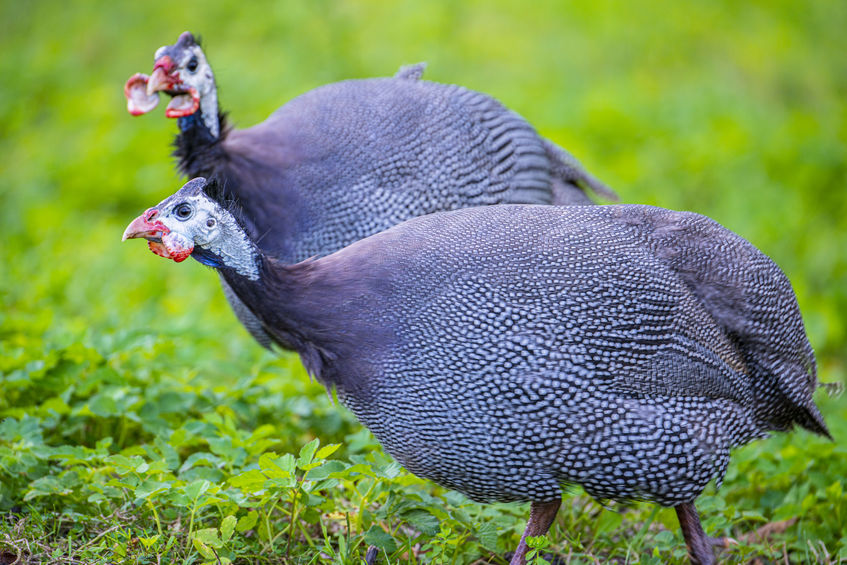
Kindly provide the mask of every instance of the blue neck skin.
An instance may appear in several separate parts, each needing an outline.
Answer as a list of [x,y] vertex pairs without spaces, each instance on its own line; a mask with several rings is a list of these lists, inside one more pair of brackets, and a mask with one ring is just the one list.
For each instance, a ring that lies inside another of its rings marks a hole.
[[206,143],[212,143],[218,140],[212,133],[209,127],[206,123],[202,111],[198,109],[195,113],[187,116],[179,117],[177,121],[181,133],[193,137]]
[[193,258],[202,264],[214,268],[224,268],[225,266],[220,257],[208,250],[196,246],[191,255]]
[[[196,126],[198,122],[197,117],[200,112],[199,110],[193,114],[187,116],[179,117],[177,121],[180,131],[184,132]],[[202,124],[202,120],[198,123]]]

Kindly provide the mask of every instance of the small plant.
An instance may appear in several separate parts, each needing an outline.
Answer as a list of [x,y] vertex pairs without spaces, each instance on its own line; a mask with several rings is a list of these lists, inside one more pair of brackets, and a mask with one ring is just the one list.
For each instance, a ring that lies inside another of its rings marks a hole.
[[527,565],[550,565],[550,562],[545,558],[544,553],[550,546],[550,540],[545,536],[527,536],[526,541],[529,548],[527,555]]

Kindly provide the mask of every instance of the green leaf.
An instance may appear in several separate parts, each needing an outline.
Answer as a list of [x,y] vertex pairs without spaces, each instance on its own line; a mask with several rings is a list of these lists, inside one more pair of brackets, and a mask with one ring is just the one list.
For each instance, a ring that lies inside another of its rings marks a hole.
[[219,438],[211,438],[207,439],[211,452],[223,458],[228,462],[240,465],[246,459],[247,453],[243,447],[233,446],[231,437],[223,437]]
[[209,560],[205,561],[202,565],[231,565],[232,561],[227,557],[218,555],[213,560]]
[[253,491],[261,489],[265,485],[267,478],[263,472],[256,469],[252,469],[230,478],[228,482],[235,487],[247,491]]
[[218,457],[208,452],[198,452],[190,455],[185,461],[180,468],[180,472],[183,473],[195,466],[202,465],[214,467],[220,464],[223,464],[222,460]]
[[364,541],[370,545],[373,545],[382,549],[390,554],[397,550],[396,543],[390,534],[389,534],[378,525],[374,525],[364,534]]
[[320,448],[315,455],[315,459],[325,459],[338,450],[341,446],[341,444],[330,444]]
[[314,455],[319,446],[319,439],[316,438],[301,448],[297,462],[297,467],[304,470],[312,461]]
[[166,464],[166,469],[172,471],[178,468],[180,463],[180,458],[178,452],[169,444],[161,438],[157,437],[154,441],[154,444],[161,454]]
[[258,520],[258,513],[255,511],[250,511],[244,516],[239,519],[236,526],[236,530],[240,533],[242,533],[255,527]]
[[89,408],[92,413],[98,416],[107,417],[115,415],[118,415],[117,405],[114,399],[103,394],[99,394],[91,398],[89,404]]
[[259,468],[270,478],[283,478],[291,476],[294,470],[294,457],[290,454],[286,454],[280,457],[272,454],[263,454],[259,460]]
[[140,456],[127,457],[123,455],[117,454],[107,458],[106,461],[115,466],[115,470],[120,476],[134,471],[145,462]]
[[271,538],[272,534],[271,530],[269,529],[269,525],[267,520],[261,520],[258,524],[257,530],[259,538],[264,541],[268,541]]
[[336,460],[332,460],[324,463],[317,467],[311,469],[305,474],[305,479],[315,481],[324,479],[335,473],[343,472],[347,467],[343,462]]
[[171,488],[171,484],[157,481],[150,479],[145,480],[135,489],[134,494],[137,499],[148,499],[153,495],[158,493],[167,491]]
[[662,549],[669,549],[673,547],[674,541],[674,534],[670,531],[666,530],[662,530],[655,535],[653,539],[656,546]]
[[376,470],[378,476],[387,479],[394,479],[400,475],[404,472],[402,467],[399,463],[395,462],[391,462],[390,464],[380,468]]
[[422,533],[428,536],[433,536],[437,534],[440,528],[439,521],[437,518],[427,511],[422,509],[416,509],[403,514],[403,518],[413,525],[417,529]]
[[192,535],[193,539],[216,549],[220,549],[223,544],[218,535],[218,530],[215,528],[207,528],[195,531]]
[[220,530],[221,538],[223,542],[227,542],[231,537],[233,533],[237,523],[237,518],[233,515],[229,515],[221,521]]
[[63,485],[61,480],[54,476],[46,476],[32,482],[30,489],[23,498],[26,502],[38,497],[60,494],[68,494],[71,492],[67,487]]
[[204,558],[209,559],[215,559],[215,554],[210,547],[203,543],[197,538],[193,538],[192,542],[195,548]]
[[155,535],[151,537],[143,537],[139,536],[139,541],[144,545],[145,549],[149,549],[154,546],[155,546],[160,536],[159,535]]
[[499,537],[496,526],[493,523],[487,522],[479,525],[475,532],[477,538],[482,546],[487,550],[494,553],[500,551],[500,547],[498,543]]
[[606,509],[605,508],[595,522],[595,529],[598,534],[602,534],[617,530],[623,524],[623,516],[618,512]]
[[202,480],[197,480],[183,487],[183,491],[188,498],[192,501],[196,501],[199,496],[207,491],[211,485],[210,481]]
[[836,481],[826,488],[826,493],[827,497],[832,501],[837,501],[841,499],[843,494],[843,489],[842,485],[840,481],[836,480]]

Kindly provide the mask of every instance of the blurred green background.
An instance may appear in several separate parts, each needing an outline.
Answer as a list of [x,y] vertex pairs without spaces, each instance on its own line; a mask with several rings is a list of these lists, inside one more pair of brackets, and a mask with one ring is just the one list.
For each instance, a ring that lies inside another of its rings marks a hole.
[[[150,352],[165,342],[169,350],[158,370],[174,380],[202,375],[209,387],[226,386],[269,361],[233,319],[222,299],[216,276],[195,262],[178,265],[155,258],[138,241],[120,245],[121,231],[134,216],[181,186],[169,154],[177,124],[164,118],[163,104],[145,117],[130,117],[121,88],[131,73],[151,71],[154,51],[187,30],[200,34],[217,78],[220,102],[238,127],[254,125],[287,100],[317,85],[350,78],[392,75],[401,64],[428,61],[427,79],[467,86],[491,94],[529,120],[543,135],[564,146],[627,201],[705,213],[750,240],[783,267],[794,285],[824,381],[845,381],[847,337],[847,1],[734,1],[463,2],[216,2],[1,2],[0,7],[0,226],[0,419],[38,413],[49,389],[28,389],[12,381],[16,370],[38,371],[60,352],[84,345],[105,355],[142,338]],[[845,399],[822,399],[824,412],[844,441]],[[69,417],[58,412],[53,427]]]
[[[119,233],[129,218],[180,186],[167,153],[177,125],[163,117],[163,108],[136,119],[125,113],[122,84],[131,73],[150,72],[153,52],[187,28],[205,37],[206,49],[216,72],[221,103],[238,126],[253,125],[293,96],[321,84],[349,78],[390,75],[403,63],[428,61],[427,79],[461,84],[492,94],[581,159],[588,168],[618,191],[622,200],[706,213],[749,239],[780,263],[794,283],[814,345],[830,380],[841,372],[846,358],[847,262],[847,5],[843,2],[537,2],[401,3],[365,2],[84,2],[4,2],[0,20],[0,144],[3,304],[7,318],[40,310],[37,295],[52,289],[65,299],[52,304],[54,326],[111,324],[119,327],[138,317],[139,304],[155,309],[170,297],[175,309],[159,322],[169,327],[186,311],[211,308],[208,302],[188,298],[194,292],[210,293],[217,283],[198,264],[187,268],[153,260],[133,245],[118,246]],[[212,293],[215,319],[224,315],[216,294]],[[230,339],[248,348],[242,334],[234,330]],[[141,293],[160,296],[156,301],[143,300]]]

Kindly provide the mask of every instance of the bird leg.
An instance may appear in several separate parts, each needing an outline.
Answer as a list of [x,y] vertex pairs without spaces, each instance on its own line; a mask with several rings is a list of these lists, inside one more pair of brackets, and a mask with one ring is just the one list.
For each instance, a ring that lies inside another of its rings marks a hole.
[[713,565],[716,563],[712,547],[715,545],[705,534],[701,524],[697,510],[693,503],[687,503],[676,506],[675,508],[686,543],[689,555],[692,565]]
[[365,557],[365,561],[366,565],[375,565],[376,562],[379,555],[379,549],[375,546],[369,546],[366,553]]
[[526,555],[528,548],[526,541],[526,537],[545,535],[548,531],[553,522],[561,504],[561,499],[549,502],[532,502],[531,506],[530,515],[527,525],[519,544],[510,562],[510,565],[525,565],[526,561]]

